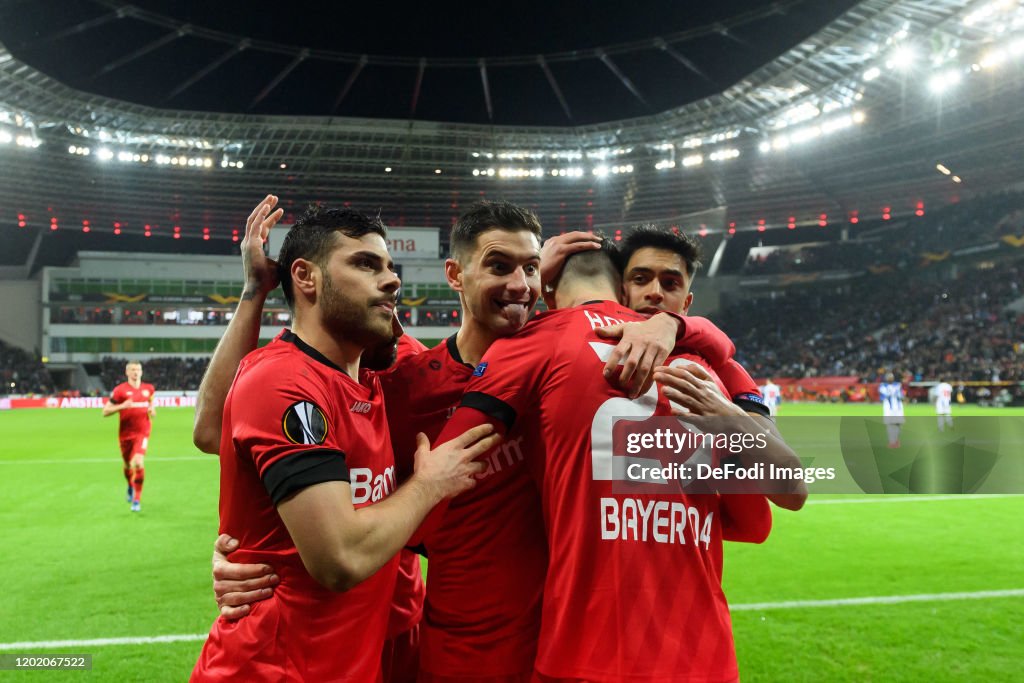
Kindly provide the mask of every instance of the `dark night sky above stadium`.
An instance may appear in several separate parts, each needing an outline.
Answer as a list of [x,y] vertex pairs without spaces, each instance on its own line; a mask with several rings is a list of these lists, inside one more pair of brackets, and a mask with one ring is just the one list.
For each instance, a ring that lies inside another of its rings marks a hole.
[[[414,119],[524,125],[578,125],[656,113],[716,93],[800,42],[856,3],[852,1],[789,0],[777,3],[728,0],[706,2],[555,0],[549,1],[436,3],[334,2],[291,0],[287,2],[135,0],[130,4],[153,15],[113,19],[119,0],[7,0],[0,11],[0,38],[18,58],[75,88],[133,102],[166,108],[265,114],[328,115],[410,118],[420,57],[427,59]],[[295,56],[249,48],[220,61],[233,45],[192,34],[170,39],[175,22],[295,48],[370,55],[370,62],[345,89],[357,65],[312,57],[293,64]],[[591,56],[564,61],[549,58],[560,52],[612,46],[716,25],[744,14],[774,10],[721,33],[714,30],[671,45],[682,60],[652,46],[610,56],[615,68],[633,83],[638,98],[607,65]],[[564,108],[537,63],[519,66],[489,65],[487,70],[492,106],[488,114],[477,58],[546,54],[551,73],[564,95]],[[447,57],[471,60],[467,66],[445,67],[436,62]],[[380,64],[386,57],[409,57],[409,64]],[[194,79],[214,63],[217,67]]]

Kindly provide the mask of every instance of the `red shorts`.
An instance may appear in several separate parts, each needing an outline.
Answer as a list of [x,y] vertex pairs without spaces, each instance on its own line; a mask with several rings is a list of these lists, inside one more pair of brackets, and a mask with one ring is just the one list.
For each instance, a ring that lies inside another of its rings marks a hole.
[[120,445],[122,457],[126,465],[131,461],[132,457],[136,455],[145,456],[148,445],[148,436],[137,435],[120,439]]
[[417,624],[410,629],[384,641],[382,660],[383,683],[416,683],[418,671],[420,642],[420,626]]

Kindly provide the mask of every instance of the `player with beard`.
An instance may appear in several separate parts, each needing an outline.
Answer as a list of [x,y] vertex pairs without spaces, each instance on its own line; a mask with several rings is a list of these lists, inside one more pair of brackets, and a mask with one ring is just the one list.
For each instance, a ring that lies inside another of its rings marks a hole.
[[[419,680],[521,681],[530,677],[537,636],[541,588],[546,559],[537,493],[522,467],[523,452],[531,448],[529,435],[510,434],[505,446],[487,464],[488,472],[472,496],[460,496],[425,545],[431,559]],[[381,375],[396,452],[400,464],[417,430],[436,437],[459,400],[477,362],[494,340],[510,335],[522,327],[539,294],[539,224],[531,212],[506,202],[486,202],[474,206],[452,227],[452,256],[445,265],[449,285],[461,295],[463,325],[458,333],[433,350],[400,360],[395,369]],[[266,597],[271,582],[260,575],[270,569],[217,561],[215,589],[224,614],[243,617],[248,603]],[[650,351],[641,329],[657,329],[671,347],[678,323],[658,321],[625,331],[630,352],[624,355],[624,366],[635,368],[629,380],[642,384],[641,372],[651,373],[659,352]],[[233,548],[221,537],[217,547],[224,554]],[[258,326],[258,311],[248,311],[249,324]],[[507,519],[511,522],[496,530],[493,519]],[[231,372],[226,365],[217,372]]]
[[473,459],[498,442],[490,429],[467,432],[448,447],[432,450],[421,435],[412,477],[396,490],[393,459],[379,382],[373,374],[359,373],[362,350],[391,341],[396,293],[400,284],[387,251],[384,225],[357,212],[314,206],[301,216],[284,241],[279,266],[282,287],[293,314],[294,327],[243,358],[224,403],[221,445],[220,527],[238,534],[238,553],[251,562],[272,562],[281,579],[272,598],[257,605],[245,621],[216,620],[191,677],[195,680],[377,680],[381,674],[381,656],[395,579],[397,553],[434,505],[448,497],[471,489],[483,467]]

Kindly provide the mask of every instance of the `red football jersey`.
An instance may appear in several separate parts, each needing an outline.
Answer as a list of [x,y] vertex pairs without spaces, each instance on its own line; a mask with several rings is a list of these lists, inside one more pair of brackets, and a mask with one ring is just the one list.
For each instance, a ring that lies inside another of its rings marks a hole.
[[[412,629],[421,621],[425,596],[425,588],[419,555],[412,551],[403,549],[399,555],[398,571],[387,631],[387,637],[392,638]],[[396,362],[392,369],[381,373],[382,378],[407,359],[428,349],[418,340],[406,334],[399,339]],[[394,386],[382,379],[386,405],[391,405],[392,401],[399,400],[394,391],[389,395],[387,389]],[[403,428],[396,429],[394,421],[388,420],[393,445],[396,438],[396,431],[400,434]],[[397,480],[400,485],[408,476],[399,476]]]
[[137,387],[133,387],[127,382],[123,382],[115,387],[111,394],[110,401],[115,404],[121,404],[127,402],[131,407],[119,411],[119,438],[123,439],[140,436],[149,436],[151,432],[151,421],[148,410],[155,395],[155,390],[152,384],[142,383]]
[[[424,620],[421,625],[420,669],[428,673],[461,676],[476,680],[529,672],[533,665],[539,627],[541,594],[547,561],[539,494],[524,465],[525,455],[534,445],[534,435],[514,429],[491,455],[488,470],[473,489],[450,501],[439,528],[424,540],[429,562]],[[454,336],[436,347],[409,358],[381,378],[386,396],[398,470],[411,470],[417,433],[423,432],[434,442],[458,404],[474,370],[461,360]]]
[[[526,452],[541,486],[550,561],[544,591],[542,625],[536,669],[540,676],[595,681],[655,681],[662,683],[735,680],[738,676],[727,603],[721,587],[722,559],[719,496],[690,494],[679,487],[657,494],[650,485],[633,494],[620,472],[625,469],[626,454],[613,452],[612,431],[615,416],[641,421],[649,417],[670,415],[669,404],[656,386],[644,396],[632,401],[603,378],[602,369],[614,345],[597,337],[593,330],[604,325],[643,320],[642,316],[616,303],[606,301],[542,313],[515,336],[495,342],[483,359],[462,403],[525,432],[540,434],[545,448]],[[694,355],[685,359],[707,365]]]
[[301,681],[378,681],[381,655],[396,576],[397,557],[369,578],[344,593],[331,592],[308,574],[275,505],[305,487],[328,481],[350,481],[354,506],[359,509],[387,497],[395,488],[393,458],[379,383],[372,374],[365,374],[367,384],[361,384],[288,330],[272,342],[244,357],[225,403],[221,444],[220,531],[238,537],[240,547],[230,557],[234,562],[271,564],[281,579],[271,598],[253,604],[250,616],[237,621],[216,620],[194,671],[192,680]]

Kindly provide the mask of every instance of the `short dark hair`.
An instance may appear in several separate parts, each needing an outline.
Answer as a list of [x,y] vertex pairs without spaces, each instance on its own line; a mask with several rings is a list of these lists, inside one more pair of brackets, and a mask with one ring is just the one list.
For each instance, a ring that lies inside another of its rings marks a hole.
[[294,307],[294,297],[292,286],[291,268],[296,259],[305,259],[313,262],[322,268],[326,267],[326,259],[331,250],[334,232],[339,232],[347,237],[358,238],[370,233],[377,234],[386,239],[387,231],[379,216],[371,216],[355,210],[330,208],[324,204],[310,204],[306,210],[298,219],[286,235],[278,257],[279,278],[289,309]]
[[699,244],[691,237],[674,229],[668,229],[652,224],[640,224],[632,227],[622,243],[621,252],[621,262],[624,269],[637,250],[644,248],[662,249],[676,253],[684,260],[688,276],[692,277],[701,266],[701,252]]
[[475,202],[466,212],[462,214],[452,227],[450,235],[450,248],[452,257],[460,261],[475,249],[478,235],[494,229],[510,231],[528,231],[540,240],[542,236],[542,226],[536,215],[530,210],[507,201],[485,201]]
[[566,258],[559,278],[560,283],[565,278],[593,280],[598,279],[604,279],[617,288],[620,286],[623,266],[621,262],[622,255],[618,247],[613,242],[603,235],[596,233],[601,239],[601,248],[597,250],[589,250],[575,253]]

